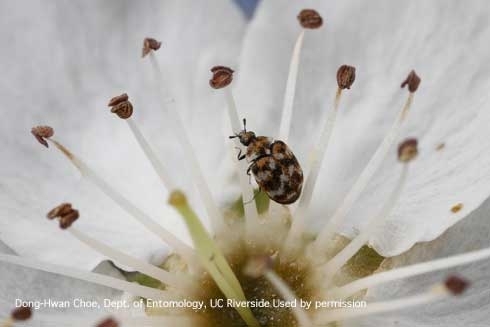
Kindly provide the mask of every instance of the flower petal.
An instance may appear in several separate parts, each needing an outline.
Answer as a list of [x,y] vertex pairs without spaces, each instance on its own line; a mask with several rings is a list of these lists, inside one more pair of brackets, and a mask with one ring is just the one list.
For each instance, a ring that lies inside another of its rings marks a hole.
[[[167,195],[124,123],[108,111],[107,101],[114,96],[127,91],[135,108],[134,118],[161,158],[170,166],[180,187],[192,193],[191,181],[187,177],[185,162],[165,115],[156,99],[154,79],[149,60],[140,58],[143,38],[149,36],[157,38],[164,43],[156,56],[162,65],[169,90],[161,90],[173,99],[191,133],[197,125],[204,126],[217,117],[212,115],[218,103],[223,104],[221,97],[213,95],[208,84],[209,68],[217,64],[233,64],[244,28],[244,17],[232,2],[222,0],[210,6],[192,1],[96,1],[88,3],[31,1],[27,4],[7,0],[0,4],[0,40],[8,47],[0,55],[4,68],[0,77],[0,96],[3,116],[0,122],[0,135],[4,160],[0,168],[1,238],[21,254],[59,263],[93,267],[101,258],[66,235],[62,235],[43,219],[46,212],[63,201],[71,202],[82,214],[76,225],[93,236],[137,256],[148,258],[152,251],[163,247],[161,241],[147,232],[80,176],[64,158],[39,146],[29,133],[31,126],[47,123],[55,128],[55,137],[90,164],[106,179],[125,195],[180,236],[185,237],[184,226],[174,212],[164,204]],[[193,139],[209,180],[220,173],[215,168],[220,161],[219,151],[214,152],[215,147],[197,148],[205,142],[223,142],[222,130],[211,128],[204,138]]]
[[[8,264],[0,264],[0,278],[2,282],[0,286],[0,315],[3,317],[9,316],[11,310],[15,308],[17,301],[38,301],[42,303],[45,301],[69,301],[70,307],[62,309],[47,305],[46,307],[35,308],[32,319],[29,325],[36,326],[43,326],[37,314],[49,314],[68,319],[71,314],[80,318],[84,316],[90,315],[90,319],[96,319],[97,316],[101,317],[111,314],[104,307],[104,299],[116,299],[121,297],[124,293],[109,288],[70,278],[54,274],[43,272]],[[95,301],[99,303],[101,307],[100,309],[79,308],[74,308],[74,299],[81,299],[85,301]]]
[[[335,71],[341,64],[356,66],[357,78],[351,89],[343,92],[340,113],[322,169],[313,200],[313,210],[318,224],[328,218],[337,207],[381,141],[407,97],[407,90],[398,87],[412,68],[422,77],[408,121],[400,134],[400,139],[411,135],[420,139],[420,155],[411,169],[409,182],[387,224],[370,242],[384,256],[396,255],[408,249],[416,242],[434,239],[450,226],[479,206],[490,193],[490,157],[484,154],[490,140],[487,127],[490,115],[485,107],[489,102],[487,91],[490,84],[490,71],[485,67],[490,50],[484,41],[490,34],[490,28],[485,19],[490,10],[488,2],[476,1],[469,4],[459,2],[395,1],[387,0],[374,2],[350,1],[335,2],[315,1],[298,2],[264,1],[259,7],[244,44],[240,77],[238,103],[249,120],[250,128],[263,135],[276,135],[291,52],[300,28],[295,16],[302,8],[315,8],[323,16],[325,24],[320,29],[306,32],[298,80],[290,144],[303,166],[307,167],[308,154],[322,125],[323,117],[331,107],[336,90]],[[351,238],[371,214],[376,214],[394,185],[400,164],[396,160],[396,148],[392,149],[393,154],[381,168],[353,211],[342,231]],[[458,203],[463,203],[463,209],[454,215],[450,209]],[[441,151],[435,149],[442,143],[446,145]]]
[[[369,300],[388,300],[416,294],[436,283],[443,281],[449,274],[463,277],[471,282],[470,286],[464,295],[459,297],[442,301],[428,306],[415,308],[368,319],[361,319],[353,325],[358,326],[387,326],[397,320],[397,326],[474,326],[485,325],[490,319],[490,305],[488,301],[488,293],[490,289],[490,282],[487,277],[490,271],[490,264],[488,260],[462,267],[454,268],[449,271],[431,273],[404,280],[381,285],[368,291]],[[442,235],[434,241],[418,244],[406,253],[388,260],[386,267],[395,268],[484,248],[490,246],[489,234],[488,213],[490,209],[490,201],[487,200],[483,205],[464,220],[451,227]]]

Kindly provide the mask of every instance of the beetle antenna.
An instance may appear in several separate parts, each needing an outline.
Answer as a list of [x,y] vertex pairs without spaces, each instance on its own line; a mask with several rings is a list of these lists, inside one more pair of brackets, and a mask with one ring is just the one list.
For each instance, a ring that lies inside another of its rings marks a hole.
[[244,130],[246,133],[246,120],[244,117],[243,120]]

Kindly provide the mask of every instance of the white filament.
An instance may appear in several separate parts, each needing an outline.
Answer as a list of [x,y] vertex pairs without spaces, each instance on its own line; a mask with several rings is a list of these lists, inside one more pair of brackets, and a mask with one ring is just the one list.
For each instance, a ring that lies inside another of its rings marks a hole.
[[134,136],[143,151],[150,162],[153,168],[159,177],[162,183],[169,192],[175,189],[175,185],[173,180],[171,176],[164,165],[158,158],[145,138],[132,118],[128,118],[126,121]]
[[[246,173],[248,167],[245,160],[236,160],[236,164],[238,171],[239,179],[242,192],[242,200],[243,202],[247,229],[249,232],[252,228],[252,226],[258,226],[258,213],[255,201],[254,200],[254,194],[252,185],[249,183],[249,179]],[[235,101],[230,86],[225,89],[225,95],[227,103],[228,113],[229,119],[234,133],[238,133],[241,129],[241,125]],[[241,148],[241,145],[237,137],[234,141],[236,147]]]
[[158,236],[165,242],[172,246],[187,262],[194,262],[195,260],[194,250],[179,239],[166,229],[157,223],[138,208],[101,178],[86,164],[81,159],[77,157],[58,142],[51,138],[49,141],[53,143],[79,170],[83,176],[90,181],[117,204],[150,231],[154,233]]
[[0,261],[3,262],[25,267],[65,276],[104,286],[123,291],[139,296],[156,300],[174,300],[177,298],[169,293],[171,292],[159,290],[129,282],[120,280],[112,277],[68,267],[57,265],[31,259],[24,258],[14,255],[0,254]]
[[466,253],[416,264],[403,267],[384,272],[377,273],[370,276],[359,279],[343,286],[333,291],[331,296],[344,298],[364,289],[367,289],[380,284],[392,281],[411,277],[435,271],[479,261],[490,258],[490,248],[483,249]]
[[290,132],[292,117],[295,94],[298,70],[299,66],[300,57],[304,36],[305,31],[302,30],[297,39],[294,48],[290,63],[285,93],[279,133],[279,139],[286,143],[287,143]]
[[272,270],[268,270],[263,274],[266,278],[274,287],[278,291],[280,295],[285,301],[290,302],[296,301],[297,305],[291,307],[292,311],[298,322],[300,327],[308,327],[313,325],[305,310],[299,305],[299,301],[296,296],[286,283]]
[[[193,180],[199,192],[204,204],[214,231],[221,229],[223,225],[224,219],[213,198],[208,185],[202,173],[200,166],[188,137],[185,127],[177,111],[170,114],[170,115],[173,120],[174,130],[176,139],[180,141],[187,160],[190,165]],[[156,81],[157,92],[163,109],[167,111],[167,102],[161,93],[164,88],[160,66],[152,51],[149,56],[153,69]]]
[[378,148],[356,181],[354,185],[333,215],[319,234],[314,244],[315,248],[320,251],[326,247],[345,216],[349,212],[364,190],[374,174],[379,168],[389,152],[390,148],[397,138],[403,123],[409,111],[413,98],[413,93],[410,93],[404,106],[399,113],[396,120]]
[[368,221],[367,225],[361,233],[352,240],[349,244],[330,260],[327,263],[324,267],[324,270],[327,276],[332,276],[353,256],[357,253],[359,249],[367,243],[374,230],[388,217],[398,200],[406,181],[408,169],[408,164],[403,164],[402,171],[395,187],[395,188],[379,213]]
[[306,177],[298,207],[296,211],[293,215],[293,222],[288,236],[288,240],[287,244],[297,244],[296,240],[300,238],[300,236],[304,229],[304,224],[307,219],[309,206],[312,198],[313,192],[325,153],[334,128],[341,95],[341,91],[339,88],[335,97],[333,108],[328,113],[318,142],[312,152],[312,160],[310,166],[309,173]]
[[166,271],[136,258],[128,255],[89,236],[80,231],[74,227],[70,227],[68,230],[73,236],[96,251],[106,256],[119,263],[132,268],[156,279],[167,285],[174,287],[177,291],[189,289],[194,285],[189,277],[185,277],[185,275],[177,275]]
[[437,285],[435,288],[425,293],[399,299],[380,302],[368,303],[367,308],[351,308],[330,310],[319,313],[315,318],[315,322],[318,324],[325,324],[336,321],[343,321],[364,316],[399,310],[431,303],[446,298],[450,294],[443,285]]

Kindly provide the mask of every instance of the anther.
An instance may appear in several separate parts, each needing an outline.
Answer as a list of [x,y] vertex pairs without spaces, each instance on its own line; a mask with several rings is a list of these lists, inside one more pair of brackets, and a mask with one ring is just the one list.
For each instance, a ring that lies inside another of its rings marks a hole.
[[418,88],[421,81],[420,77],[418,76],[414,70],[412,70],[404,81],[402,82],[401,87],[401,88],[405,88],[403,87],[408,86],[408,88],[409,92],[414,93]]
[[115,320],[112,318],[108,318],[104,320],[103,321],[96,325],[96,327],[118,327],[119,325],[119,323]]
[[399,146],[398,149],[398,159],[402,162],[406,163],[414,159],[418,154],[418,143],[417,139],[411,138],[404,140]]
[[31,318],[32,314],[32,310],[31,307],[27,306],[25,306],[17,308],[11,312],[11,319],[14,321],[25,321]]
[[211,87],[215,89],[218,89],[223,88],[227,86],[231,83],[233,79],[233,75],[234,71],[228,67],[222,66],[216,66],[211,69],[211,71],[213,75],[209,82]]
[[123,102],[129,101],[128,100],[129,96],[125,93],[121,94],[121,95],[111,98],[108,104],[109,107],[112,107],[117,105]]
[[142,57],[144,57],[148,55],[151,51],[157,51],[161,46],[161,42],[160,42],[153,38],[145,38],[143,42],[142,55]]
[[303,9],[298,15],[297,17],[302,27],[309,29],[316,29],[322,26],[323,22],[322,18],[318,12],[312,9]]
[[48,147],[48,142],[47,144],[46,138],[50,138],[54,135],[54,131],[52,127],[46,126],[36,126],[31,129],[31,133],[37,140],[40,143],[46,147]]
[[72,225],[79,217],[79,213],[77,210],[73,209],[70,203],[63,203],[48,212],[47,217],[48,219],[52,219],[59,218],[59,225],[61,229],[66,229]]
[[124,93],[120,95],[112,98],[109,102],[108,106],[111,107],[111,112],[116,114],[119,118],[123,119],[127,119],[131,117],[133,112],[133,107],[131,103],[128,99],[128,94]]
[[466,290],[470,283],[466,280],[457,276],[451,276],[446,279],[444,284],[448,290],[449,291],[454,295],[459,295],[461,294]]
[[337,72],[337,81],[339,89],[350,89],[355,80],[355,73],[356,71],[355,67],[354,67],[347,65],[344,65],[340,66]]
[[454,213],[458,213],[463,208],[463,204],[461,203],[459,203],[455,205],[451,208],[451,212]]

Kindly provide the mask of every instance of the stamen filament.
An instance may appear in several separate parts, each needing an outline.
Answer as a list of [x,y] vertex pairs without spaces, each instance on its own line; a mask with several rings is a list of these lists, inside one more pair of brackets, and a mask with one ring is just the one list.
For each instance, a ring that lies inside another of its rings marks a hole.
[[[223,224],[224,219],[216,203],[213,198],[208,185],[203,175],[194,151],[190,142],[184,125],[177,111],[173,113],[170,113],[174,121],[174,130],[176,137],[180,142],[188,162],[190,165],[193,180],[202,198],[212,226],[214,231],[218,231]],[[153,52],[149,55],[156,81],[157,92],[163,109],[166,110],[166,102],[161,92],[164,88],[160,66]]]
[[[333,109],[328,114],[319,140],[312,152],[310,167],[308,176],[306,177],[301,197],[296,211],[293,215],[293,222],[288,237],[289,241],[286,242],[289,250],[297,250],[292,248],[292,244],[297,244],[297,241],[304,229],[304,225],[307,219],[308,213],[313,192],[321,166],[331,135],[333,131],[342,92],[342,91],[339,87],[335,97]],[[286,255],[292,255],[290,253]]]
[[359,308],[337,309],[322,312],[317,314],[315,320],[317,324],[325,324],[336,321],[341,321],[379,313],[389,312],[430,303],[443,299],[451,295],[444,285],[438,284],[429,291],[425,292],[425,293],[390,301],[376,302],[368,304],[366,308]]
[[303,29],[300,33],[295,43],[289,67],[289,70],[286,87],[284,98],[284,101],[281,119],[279,133],[279,139],[286,143],[287,143],[290,132],[292,117],[295,94],[298,70],[301,56],[302,45],[304,40],[305,30]]
[[166,271],[122,252],[97,240],[92,238],[74,227],[70,227],[68,230],[71,234],[81,242],[87,245],[96,251],[106,256],[119,263],[130,267],[156,279],[167,285],[171,286],[179,291],[192,289],[196,284],[192,279],[184,274],[177,275]]
[[[201,260],[201,262],[221,290],[227,298],[240,300],[241,301],[246,301],[245,295],[237,278],[222,253],[208,233],[193,210],[188,203],[184,194],[179,191],[174,191],[170,196],[169,203],[180,213],[186,224],[196,247],[197,253]],[[259,324],[248,307],[239,307],[235,308],[245,322],[250,326],[259,326]]]
[[166,229],[157,223],[138,208],[128,199],[119,193],[100,177],[85,163],[66,148],[60,143],[52,138],[48,139],[49,141],[61,151],[80,172],[82,175],[90,181],[117,204],[150,231],[154,233],[158,236],[165,242],[172,246],[176,252],[184,258],[189,264],[193,262],[195,254],[194,250],[179,239]]
[[452,267],[468,264],[490,258],[490,248],[483,249],[466,253],[416,264],[394,269],[389,271],[376,273],[370,276],[362,278],[331,291],[330,295],[333,297],[345,298],[362,290],[370,288],[380,284],[392,281],[411,277]]
[[[240,184],[242,192],[242,201],[243,203],[246,221],[246,230],[248,231],[252,230],[252,226],[258,226],[258,213],[255,201],[254,200],[254,194],[253,189],[249,181],[248,177],[245,173],[247,169],[247,163],[243,160],[236,160]],[[229,120],[233,131],[237,132],[241,129],[239,116],[235,101],[230,87],[226,87],[224,90],[227,104]],[[242,147],[237,137],[234,140],[235,146],[240,148]]]
[[[284,281],[272,270],[268,268],[264,273],[265,278],[273,285],[280,295],[285,301],[292,302],[296,300],[296,303],[299,303],[299,301],[294,293]],[[303,327],[314,326],[310,319],[306,311],[298,305],[296,306],[292,306],[291,308],[298,322],[298,325]]]
[[172,191],[175,187],[174,181],[163,164],[158,158],[145,138],[139,129],[136,123],[132,118],[128,118],[126,121],[134,136],[143,151],[150,162],[153,168],[159,177],[162,183],[168,191]]
[[379,168],[389,152],[390,149],[397,138],[401,128],[401,126],[409,112],[413,98],[414,93],[410,92],[406,102],[401,111],[400,111],[396,120],[371,159],[358,178],[354,185],[333,215],[319,234],[314,244],[317,251],[320,251],[328,246],[328,242],[329,242],[347,214],[352,208],[354,204],[359,198],[374,174]]
[[178,297],[168,291],[159,290],[129,282],[120,280],[115,278],[95,273],[80,270],[73,268],[47,263],[31,259],[24,258],[14,255],[0,254],[0,261],[3,262],[25,267],[65,276],[108,287],[130,293],[134,295],[157,300],[174,300]]
[[408,164],[403,164],[402,171],[395,187],[389,198],[379,213],[373,217],[367,222],[367,226],[362,230],[360,234],[353,239],[349,244],[324,265],[324,270],[326,275],[332,277],[350,258],[356,254],[363,245],[367,243],[374,230],[388,217],[398,200],[406,181],[408,170]]

